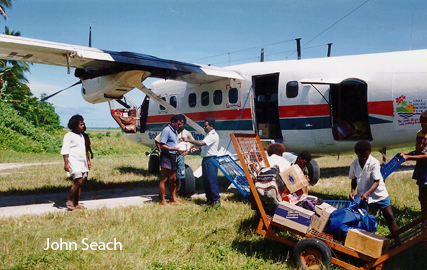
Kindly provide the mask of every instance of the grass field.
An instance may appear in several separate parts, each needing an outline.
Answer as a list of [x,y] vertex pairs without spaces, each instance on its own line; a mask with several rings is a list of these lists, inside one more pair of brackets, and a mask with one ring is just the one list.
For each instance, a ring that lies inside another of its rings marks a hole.
[[[295,269],[291,259],[292,249],[284,245],[256,234],[256,216],[246,201],[239,196],[229,195],[222,198],[222,207],[216,210],[203,206],[204,200],[189,201],[181,198],[184,206],[163,207],[156,203],[148,203],[138,206],[93,210],[54,213],[37,216],[27,216],[1,219],[0,268],[5,269]],[[144,154],[147,149],[136,145],[115,134],[106,135],[105,131],[91,132],[92,144],[95,154],[89,180],[83,184],[83,191],[117,188],[143,189],[148,186],[158,186],[158,177],[147,172],[148,161]],[[55,162],[51,164],[2,171],[0,177],[0,195],[7,196],[61,192],[69,192],[70,182],[64,179],[62,159],[61,155],[36,155],[11,153],[0,153],[1,162]],[[316,186],[310,187],[310,193],[325,199],[346,199],[350,190],[350,181],[347,177],[348,166],[355,156],[349,155],[316,157],[321,169],[321,178]],[[399,227],[418,217],[420,213],[417,188],[408,171],[391,174],[386,183]],[[423,269],[426,262],[423,250],[419,244],[387,261],[383,269]],[[50,242],[75,243],[76,250],[66,249],[66,244],[62,244],[62,250],[45,250],[48,237]],[[382,215],[377,215],[378,233],[384,235],[389,233]],[[186,161],[194,170],[200,165],[200,157],[189,156]],[[122,244],[122,249],[105,250],[113,245],[114,239]],[[82,243],[95,242],[98,247],[94,250]],[[410,170],[414,164],[404,164],[404,169]],[[392,157],[395,152],[389,151],[388,156]],[[226,183],[225,177],[221,177],[221,183]],[[380,158],[378,153],[373,155]]]

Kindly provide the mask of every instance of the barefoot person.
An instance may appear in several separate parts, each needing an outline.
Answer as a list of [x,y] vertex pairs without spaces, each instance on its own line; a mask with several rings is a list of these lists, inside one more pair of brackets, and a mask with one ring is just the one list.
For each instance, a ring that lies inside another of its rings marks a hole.
[[171,117],[170,124],[166,127],[165,127],[161,133],[160,142],[159,142],[161,151],[160,158],[161,173],[161,177],[159,185],[159,195],[162,205],[167,205],[165,197],[165,186],[167,182],[169,189],[172,199],[172,204],[181,205],[181,203],[177,199],[177,180],[176,176],[178,164],[177,163],[177,155],[182,151],[177,146],[179,142],[178,135],[177,131],[184,126],[185,116],[181,115],[174,115]]
[[87,179],[88,172],[91,168],[90,160],[86,153],[85,140],[82,133],[84,131],[85,125],[82,115],[73,115],[68,122],[68,128],[71,130],[64,137],[61,151],[61,155],[63,155],[64,163],[64,170],[70,174],[70,177],[73,182],[73,185],[71,189],[69,198],[66,204],[67,210],[84,209],[86,208],[79,204],[80,192],[83,179]]

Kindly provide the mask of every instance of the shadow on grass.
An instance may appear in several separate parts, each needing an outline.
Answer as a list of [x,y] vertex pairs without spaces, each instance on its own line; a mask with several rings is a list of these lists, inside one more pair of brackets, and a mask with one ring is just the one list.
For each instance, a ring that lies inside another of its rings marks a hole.
[[278,262],[283,263],[289,266],[294,266],[292,259],[292,252],[293,248],[278,241],[273,240],[266,237],[259,236],[257,237],[252,237],[252,235],[256,235],[256,230],[259,220],[257,216],[254,211],[254,215],[250,218],[246,219],[242,221],[239,227],[239,235],[247,236],[253,238],[250,240],[235,239],[232,243],[232,247],[241,253],[247,255],[245,256],[253,257],[264,260],[271,260],[274,262]]
[[[339,177],[342,176],[348,177],[349,171],[349,166],[340,166],[342,167],[326,168],[320,168],[320,176],[323,178]],[[402,172],[414,170],[414,165],[401,165],[393,172]]]
[[[105,182],[99,179],[91,177],[87,180],[83,182],[82,189],[81,200],[104,198],[115,198],[141,195],[147,192],[154,192],[158,195],[159,174],[157,177],[146,170],[128,166],[114,168],[122,174],[133,174],[141,177],[139,181],[116,182]],[[6,191],[0,192],[0,207],[10,206],[25,205],[55,202],[58,207],[64,206],[72,185],[72,181],[68,180],[63,180],[68,182],[70,186],[47,186],[31,189],[10,189]],[[225,177],[219,175],[218,180],[220,187],[220,192],[224,192],[230,183]],[[196,189],[203,188],[201,179],[196,179]],[[150,180],[143,179],[150,177]]]

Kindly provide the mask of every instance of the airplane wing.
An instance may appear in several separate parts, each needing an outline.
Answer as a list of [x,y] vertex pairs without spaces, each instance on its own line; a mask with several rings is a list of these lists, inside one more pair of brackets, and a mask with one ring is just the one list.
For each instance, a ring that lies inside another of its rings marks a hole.
[[183,80],[192,83],[202,83],[214,81],[222,78],[243,79],[238,73],[230,70],[164,59],[148,55],[129,52],[118,52],[102,50],[90,47],[79,46],[14,36],[6,35],[0,35],[0,59],[12,60],[44,64],[63,66],[70,68],[77,68],[81,72],[76,72],[76,76],[83,79],[96,77],[102,75],[115,73],[132,70],[142,70],[150,72],[152,77],[158,78]]

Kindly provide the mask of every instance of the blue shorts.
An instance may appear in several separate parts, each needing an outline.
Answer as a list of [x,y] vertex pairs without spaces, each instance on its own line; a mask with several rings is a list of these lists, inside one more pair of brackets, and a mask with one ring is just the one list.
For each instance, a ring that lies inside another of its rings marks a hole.
[[389,206],[391,206],[391,202],[389,196],[384,199],[380,201],[373,203],[369,204],[369,208],[383,209]]

